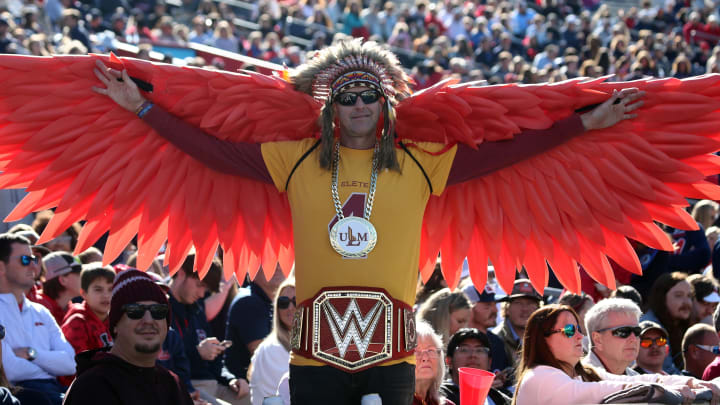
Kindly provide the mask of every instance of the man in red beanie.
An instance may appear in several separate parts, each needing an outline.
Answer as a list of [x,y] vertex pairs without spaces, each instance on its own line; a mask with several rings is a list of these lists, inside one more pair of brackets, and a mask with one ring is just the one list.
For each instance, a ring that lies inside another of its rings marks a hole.
[[114,282],[109,319],[109,328],[115,344],[109,351],[105,349],[84,352],[76,356],[78,376],[68,391],[64,404],[68,405],[106,403],[136,405],[193,404],[186,388],[175,374],[155,364],[168,330],[169,307],[166,295],[149,276],[139,270],[127,270],[120,274]]

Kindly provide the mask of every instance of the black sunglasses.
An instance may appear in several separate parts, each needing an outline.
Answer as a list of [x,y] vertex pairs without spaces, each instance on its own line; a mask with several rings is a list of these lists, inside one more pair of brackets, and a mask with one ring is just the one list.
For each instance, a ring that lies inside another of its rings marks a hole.
[[579,327],[576,325],[572,324],[568,324],[563,327],[564,328],[553,330],[551,330],[544,333],[546,337],[550,336],[555,333],[563,333],[567,338],[571,338],[576,335],[575,334],[579,332]]
[[38,256],[30,255],[21,255],[19,256],[21,265],[26,267],[30,265],[32,263],[38,264],[39,260]]
[[629,334],[633,334],[637,337],[641,336],[640,335],[642,330],[639,326],[623,326],[619,327],[611,328],[606,328],[598,330],[597,332],[602,332],[606,331],[611,330],[612,335],[623,339],[627,338],[631,335]]
[[374,103],[378,101],[380,97],[380,93],[375,90],[366,90],[358,93],[354,92],[346,92],[338,94],[335,99],[340,105],[347,106],[354,106],[359,96],[366,105]]
[[147,305],[134,303],[132,304],[126,304],[122,306],[122,309],[127,315],[129,319],[136,320],[142,319],[146,312],[146,311],[150,311],[151,317],[155,320],[161,320],[166,318],[168,314],[169,309],[167,304],[153,304]]
[[286,296],[282,296],[278,297],[277,305],[278,309],[287,309],[292,302],[293,306],[297,306],[296,303],[296,298],[294,297],[291,298]]
[[2,325],[0,325],[0,340],[4,339],[5,335],[5,327]]

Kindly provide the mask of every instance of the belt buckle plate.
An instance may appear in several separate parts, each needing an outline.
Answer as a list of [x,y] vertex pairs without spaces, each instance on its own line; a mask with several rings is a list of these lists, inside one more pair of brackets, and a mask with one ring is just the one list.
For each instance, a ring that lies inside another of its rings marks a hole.
[[322,292],[313,302],[313,323],[312,355],[322,361],[350,371],[355,371],[392,358],[393,330],[392,325],[393,303],[384,293],[375,291],[351,290],[337,290]]

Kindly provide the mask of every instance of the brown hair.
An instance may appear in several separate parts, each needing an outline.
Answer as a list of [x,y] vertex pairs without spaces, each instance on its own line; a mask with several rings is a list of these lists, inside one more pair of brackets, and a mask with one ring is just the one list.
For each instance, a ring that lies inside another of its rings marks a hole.
[[[530,370],[536,366],[544,365],[563,370],[569,366],[556,358],[552,353],[547,343],[546,333],[553,329],[555,323],[560,314],[564,312],[570,312],[579,324],[579,318],[576,312],[569,306],[565,305],[551,304],[538,309],[532,314],[528,320],[523,339],[519,365],[516,372],[516,380],[519,386],[526,371]],[[583,381],[600,381],[599,376],[590,368],[583,367],[579,361],[573,368],[575,373],[581,377]]]
[[[691,324],[691,319],[683,320],[675,320],[671,318],[666,305],[666,297],[669,290],[679,283],[684,281],[687,282],[687,274],[682,272],[674,272],[670,273],[665,273],[658,277],[653,285],[649,299],[648,305],[660,322],[668,332],[671,351],[674,356],[682,351],[681,344],[684,333]],[[678,367],[682,367],[682,358],[679,356],[674,359],[675,363]],[[691,288],[693,285],[688,282]]]

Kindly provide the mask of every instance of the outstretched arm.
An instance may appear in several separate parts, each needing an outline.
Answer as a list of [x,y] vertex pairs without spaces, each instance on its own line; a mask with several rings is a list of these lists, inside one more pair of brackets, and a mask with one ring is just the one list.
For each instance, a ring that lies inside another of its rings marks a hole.
[[640,107],[643,102],[638,100],[645,94],[637,89],[626,89],[616,92],[606,101],[589,112],[582,115],[574,114],[567,118],[557,122],[550,128],[543,130],[526,130],[515,136],[512,140],[499,142],[485,142],[474,149],[459,143],[448,180],[448,185],[456,184],[486,175],[549,150],[570,140],[586,131],[610,127],[625,119],[631,119],[637,115],[631,112]]
[[142,112],[142,119],[160,135],[182,151],[196,159],[208,167],[223,173],[251,178],[265,183],[272,184],[272,180],[268,170],[262,158],[260,145],[251,143],[225,141],[210,135],[174,116],[160,107],[155,105],[148,109],[149,105],[129,76],[126,70],[120,71],[106,67],[99,59],[94,73],[106,87],[92,87],[95,92],[106,95],[119,105],[127,110],[137,114]]

